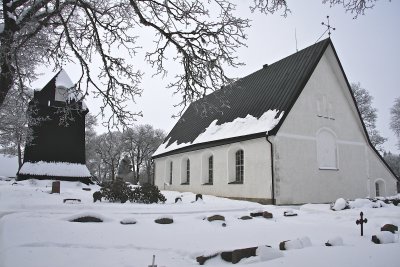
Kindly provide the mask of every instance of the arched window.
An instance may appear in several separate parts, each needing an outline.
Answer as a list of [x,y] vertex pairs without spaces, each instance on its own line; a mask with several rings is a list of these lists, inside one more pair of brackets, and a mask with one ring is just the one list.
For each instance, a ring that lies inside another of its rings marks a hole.
[[186,183],[189,184],[190,182],[190,161],[191,160],[187,159],[186,166]]
[[337,156],[337,151],[336,138],[332,131],[331,131],[327,129],[323,129],[318,132],[317,137],[317,152],[318,164],[320,169],[329,169],[336,170],[338,169]]
[[213,184],[213,156],[211,156],[213,155],[209,156],[208,161],[208,184]]
[[213,185],[214,171],[214,159],[212,150],[207,150],[202,153],[201,160],[201,172],[200,177],[201,175],[201,184],[204,185]]
[[375,181],[375,196],[378,197],[382,196],[386,196],[386,192],[385,183],[382,179],[378,179],[380,180]]
[[190,160],[188,157],[184,157],[183,159],[182,157],[180,170],[181,178],[181,185],[188,185],[190,182],[190,174],[191,176],[190,169]]
[[169,168],[169,184],[172,185],[173,170],[173,163],[171,160]]
[[235,154],[235,182],[241,183],[243,182],[244,174],[244,153],[242,149],[239,149]]
[[375,189],[376,197],[379,197],[380,195],[380,189],[379,182],[375,182]]

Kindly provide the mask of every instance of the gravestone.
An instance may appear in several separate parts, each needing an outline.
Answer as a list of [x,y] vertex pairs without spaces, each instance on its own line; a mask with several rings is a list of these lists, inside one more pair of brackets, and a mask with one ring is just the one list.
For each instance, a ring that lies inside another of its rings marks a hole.
[[382,228],[381,226],[381,231],[388,231],[394,234],[397,230],[398,232],[398,227],[396,225],[390,224],[385,224]]
[[60,181],[53,181],[52,184],[52,189],[51,193],[54,194],[52,193],[56,193],[60,194]]
[[269,219],[273,218],[273,214],[266,211],[265,210],[262,214],[262,215],[264,218]]
[[223,221],[225,221],[225,217],[221,215],[212,215],[214,216],[207,217],[207,220],[210,222],[218,220]]

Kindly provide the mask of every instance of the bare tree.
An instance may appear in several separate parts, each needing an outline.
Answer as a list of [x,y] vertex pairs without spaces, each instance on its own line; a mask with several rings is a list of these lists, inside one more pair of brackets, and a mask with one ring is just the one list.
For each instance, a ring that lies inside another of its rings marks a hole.
[[7,96],[4,103],[0,108],[0,151],[1,153],[13,156],[17,156],[18,160],[19,169],[22,165],[22,154],[24,145],[28,130],[27,124],[28,124],[27,107],[28,95],[22,95],[22,97],[18,91],[12,90]]
[[95,141],[96,146],[95,149],[98,159],[98,164],[97,177],[101,180],[115,180],[117,172],[118,165],[122,155],[121,132],[107,132],[97,137]]
[[331,7],[337,5],[342,5],[346,12],[349,12],[355,16],[352,18],[356,18],[360,15],[364,15],[366,10],[371,9],[375,6],[375,3],[379,0],[324,0],[322,1],[324,4],[329,3]]
[[99,140],[97,140],[97,135],[95,130],[95,126],[97,126],[97,120],[95,116],[90,113],[87,113],[85,119],[85,148],[86,164],[92,175],[96,173],[98,169],[98,165],[100,164],[100,159],[96,151],[97,144],[95,143]]
[[0,108],[0,153],[12,156],[17,156],[19,169],[22,165],[23,157],[23,150],[26,144],[32,142],[33,136],[32,137],[33,131],[28,127],[28,123],[32,127],[48,119],[48,117],[42,117],[36,116],[38,111],[33,105],[29,107],[28,103],[33,93],[31,89],[19,90],[12,89],[7,96],[4,103]]
[[[129,124],[142,113],[126,110],[126,104],[142,94],[140,83],[143,73],[131,63],[121,51],[133,56],[140,50],[137,41],[144,36],[138,36],[138,28],[144,28],[154,35],[154,47],[146,47],[146,60],[155,70],[156,75],[167,75],[166,63],[169,55],[173,55],[171,59],[181,65],[174,81],[169,84],[182,98],[181,104],[184,108],[187,104],[232,81],[224,72],[225,67],[237,67],[242,65],[236,57],[236,49],[245,45],[246,36],[245,31],[249,26],[249,20],[235,16],[235,5],[229,0],[119,0],[2,0],[0,12],[0,107],[11,87],[29,82],[37,76],[35,68],[40,65],[47,65],[59,70],[67,62],[77,62],[82,72],[77,85],[84,98],[90,93],[102,100],[101,112],[111,111],[106,123],[110,126],[121,124]],[[254,0],[251,9],[266,13],[274,13],[281,9],[284,16],[289,11],[286,0]],[[365,9],[372,7],[375,0],[323,0],[332,5],[343,4],[344,8],[356,14],[362,14]],[[90,62],[97,58],[101,63],[94,67]]]
[[353,93],[359,110],[363,121],[365,125],[371,142],[374,147],[381,152],[385,151],[382,146],[383,143],[386,142],[387,138],[382,137],[379,132],[376,128],[377,109],[372,106],[372,102],[373,98],[366,89],[362,88],[360,83],[352,83],[351,88]]
[[165,133],[161,130],[156,130],[150,125],[140,125],[133,128],[129,128],[123,133],[124,145],[125,152],[127,152],[130,158],[133,165],[134,177],[134,183],[139,182],[141,173],[144,173],[146,176],[144,180],[151,183],[152,171],[152,166],[151,157],[154,152],[162,142],[165,137]]
[[400,151],[400,97],[398,97],[397,99],[396,97],[394,104],[391,109],[391,118],[390,127],[394,132],[398,139],[398,141],[397,146]]

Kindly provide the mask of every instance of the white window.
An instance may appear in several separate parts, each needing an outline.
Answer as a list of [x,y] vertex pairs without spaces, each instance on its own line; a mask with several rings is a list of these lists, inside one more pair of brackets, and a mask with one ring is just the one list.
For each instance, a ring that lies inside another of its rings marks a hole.
[[207,150],[202,154],[201,163],[201,181],[202,185],[211,185],[213,184],[214,172],[214,160],[213,153],[211,150]]
[[244,173],[244,151],[241,149],[235,153],[235,182],[239,183],[243,183]]
[[173,171],[173,163],[171,160],[169,163],[168,170],[169,184],[172,185]]
[[186,185],[190,184],[190,159],[186,157],[182,159],[181,164],[181,183],[182,185]]
[[328,169],[337,170],[338,168],[337,149],[336,138],[332,130],[326,129],[321,129],[317,134],[317,154],[318,164],[320,169]]
[[375,196],[377,197],[386,196],[386,191],[385,184],[384,180],[380,179],[379,179],[375,181]]
[[214,168],[213,155],[212,155],[208,157],[208,184],[213,184],[213,178]]
[[227,169],[228,183],[231,184],[240,184],[244,183],[245,171],[245,149],[240,145],[234,144],[228,149],[227,160]]
[[189,185],[190,181],[190,161],[191,160],[187,159],[186,164],[186,183],[188,183]]

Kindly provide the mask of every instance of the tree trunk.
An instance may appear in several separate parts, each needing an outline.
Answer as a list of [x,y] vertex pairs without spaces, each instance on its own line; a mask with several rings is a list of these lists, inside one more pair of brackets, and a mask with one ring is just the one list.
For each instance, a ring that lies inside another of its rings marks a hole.
[[136,174],[136,179],[135,183],[136,185],[139,181],[139,177],[140,165],[137,160],[136,165],[136,172],[135,170]]
[[146,162],[146,168],[147,178],[147,182],[151,184],[155,184],[153,182],[151,173],[152,173],[151,167],[152,167],[151,163],[148,159]]
[[114,161],[111,161],[111,178],[113,182],[115,179],[115,174],[114,165]]
[[12,58],[11,51],[14,38],[15,31],[17,26],[15,20],[11,19],[8,14],[11,13],[9,9],[9,1],[4,0],[2,8],[3,14],[4,23],[3,25],[4,29],[2,33],[0,33],[0,60],[1,64],[0,81],[0,107],[4,101],[7,94],[12,87],[15,74],[15,70],[12,66]]
[[18,168],[19,170],[22,166],[22,154],[21,141],[21,137],[18,137],[17,147],[18,159]]

